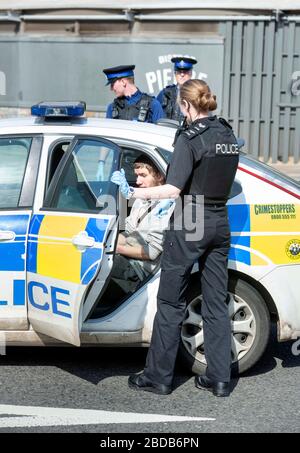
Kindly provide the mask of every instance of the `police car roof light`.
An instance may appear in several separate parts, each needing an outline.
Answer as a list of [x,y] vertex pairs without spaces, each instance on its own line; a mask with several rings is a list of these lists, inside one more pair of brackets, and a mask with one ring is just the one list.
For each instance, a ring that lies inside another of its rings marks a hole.
[[31,107],[31,115],[41,117],[47,117],[45,118],[54,117],[78,117],[83,115],[86,109],[86,104],[82,101],[77,101],[75,102],[41,102]]

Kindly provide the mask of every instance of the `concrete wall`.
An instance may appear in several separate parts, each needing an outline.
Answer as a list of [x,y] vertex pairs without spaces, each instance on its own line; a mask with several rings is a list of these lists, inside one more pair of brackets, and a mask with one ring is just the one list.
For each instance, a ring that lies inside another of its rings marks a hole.
[[175,54],[187,54],[195,56],[199,62],[195,67],[194,76],[206,80],[218,97],[218,112],[231,122],[237,135],[245,137],[247,152],[266,161],[287,161],[292,158],[297,163],[300,159],[300,19],[296,14],[283,16],[279,13],[251,16],[235,12],[227,12],[228,16],[222,18],[219,12],[201,11],[193,16],[191,12],[181,12],[182,18],[162,18],[160,12],[157,18],[124,22],[103,20],[61,21],[30,20],[20,23],[0,22],[0,115],[27,114],[29,105],[42,100],[64,100],[81,99],[86,101],[91,114],[99,116],[104,115],[106,105],[114,98],[106,85],[102,68],[123,64],[136,64],[136,82],[140,89],[156,95],[163,86],[172,83],[172,66],[169,59]]

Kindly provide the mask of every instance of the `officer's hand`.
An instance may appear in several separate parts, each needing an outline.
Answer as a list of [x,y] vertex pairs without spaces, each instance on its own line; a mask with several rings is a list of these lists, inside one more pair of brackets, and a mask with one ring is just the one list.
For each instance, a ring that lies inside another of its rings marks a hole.
[[124,168],[119,171],[116,171],[112,173],[111,182],[112,182],[116,184],[120,187],[120,191],[123,196],[128,199],[129,199],[132,194],[133,188],[130,187],[126,179]]
[[173,199],[164,199],[160,201],[155,210],[155,211],[154,215],[160,219],[167,214],[168,214],[170,207],[174,204],[175,200]]

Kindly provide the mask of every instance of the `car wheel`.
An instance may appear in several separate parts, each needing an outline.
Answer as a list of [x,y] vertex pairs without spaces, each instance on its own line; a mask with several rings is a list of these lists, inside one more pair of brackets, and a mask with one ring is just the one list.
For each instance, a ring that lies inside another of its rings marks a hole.
[[[232,329],[232,366],[233,374],[241,373],[246,371],[256,363],[264,352],[267,345],[270,333],[270,317],[269,312],[263,299],[256,289],[246,282],[240,279],[231,279],[229,282],[229,293],[228,306]],[[201,314],[201,307],[202,297],[194,286],[190,291],[187,297],[187,304],[186,315],[182,327],[179,353],[182,360],[194,374],[204,374],[206,369],[205,352],[205,346],[203,332],[203,322]]]

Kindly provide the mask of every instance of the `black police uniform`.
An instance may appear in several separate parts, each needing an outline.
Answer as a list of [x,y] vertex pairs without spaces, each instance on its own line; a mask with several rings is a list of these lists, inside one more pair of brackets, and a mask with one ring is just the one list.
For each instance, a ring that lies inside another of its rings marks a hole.
[[[177,102],[178,90],[179,92],[179,85],[173,84],[166,87],[158,93],[157,99],[161,104],[166,118],[175,120],[181,123],[184,119],[184,117]],[[172,57],[171,61],[174,65],[174,71],[190,71],[197,62],[197,60],[193,57],[182,56]]]
[[162,90],[159,94],[157,98],[160,102],[164,111],[166,118],[172,119],[181,122],[183,119],[183,115],[177,102],[178,90],[178,86],[174,84],[173,85],[169,85]]
[[166,182],[181,189],[181,195],[204,195],[204,232],[202,240],[186,241],[186,230],[173,230],[171,221],[171,229],[167,231],[161,263],[161,276],[158,294],[158,308],[154,323],[151,343],[144,371],[144,375],[154,383],[171,386],[180,337],[186,306],[185,295],[191,270],[194,264],[198,259],[201,276],[202,301],[202,312],[205,343],[205,353],[207,364],[207,377],[213,381],[230,382],[231,354],[231,326],[226,302],[228,278],[227,264],[230,245],[230,234],[226,204],[238,165],[238,146],[230,125],[223,119],[212,116],[193,122],[177,139]]

